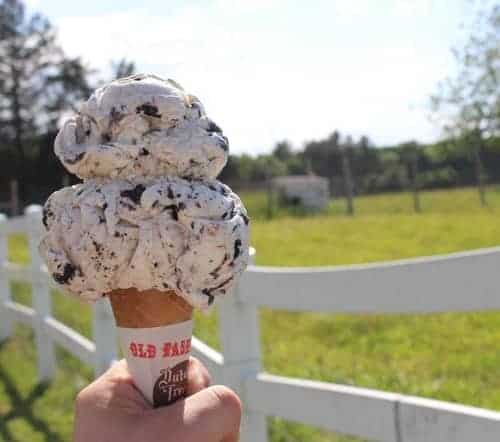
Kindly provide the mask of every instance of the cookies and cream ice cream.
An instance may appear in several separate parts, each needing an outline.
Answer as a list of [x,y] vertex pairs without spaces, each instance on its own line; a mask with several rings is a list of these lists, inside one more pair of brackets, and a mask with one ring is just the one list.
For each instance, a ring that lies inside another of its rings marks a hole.
[[65,122],[55,141],[55,152],[68,171],[83,179],[103,177],[128,179],[167,176],[197,179],[214,179],[226,164],[228,153],[228,141],[218,126],[207,117],[202,104],[196,97],[185,92],[180,85],[172,80],[165,80],[152,75],[136,75],[114,81],[98,89],[81,108],[79,113]]
[[219,296],[229,292],[246,266],[248,259],[248,218],[240,199],[226,186],[215,179],[227,160],[228,143],[220,128],[208,119],[199,100],[186,92],[175,82],[150,75],[136,75],[115,81],[97,90],[81,108],[80,113],[65,122],[55,141],[55,152],[67,169],[85,180],[82,184],[65,188],[52,194],[45,205],[43,221],[46,230],[39,249],[54,279],[65,291],[88,300],[94,300],[115,290],[133,287],[140,291],[151,289],[174,291],[195,307],[206,308]]
[[225,294],[233,286],[235,277],[244,270],[248,257],[247,216],[239,198],[226,186],[217,181],[201,182],[189,181],[177,178],[161,178],[139,183],[116,179],[106,183],[91,181],[55,192],[46,202],[43,221],[47,232],[41,243],[41,249],[54,279],[71,293],[93,301],[115,289],[133,287],[139,290],[156,289],[175,289],[193,306],[203,308],[211,304],[215,297]]
[[136,75],[114,81],[96,91],[82,107],[79,113],[65,122],[55,141],[55,152],[67,170],[84,179],[82,184],[64,188],[52,194],[44,206],[43,221],[45,231],[40,244],[40,251],[54,280],[68,293],[90,301],[106,296],[110,299],[123,351],[135,384],[153,406],[169,405],[187,394],[187,373],[193,323],[193,307],[207,308],[218,298],[230,292],[248,262],[248,218],[240,199],[226,186],[215,179],[227,161],[228,143],[220,128],[208,118],[199,100],[186,92],[175,82],[150,75]]

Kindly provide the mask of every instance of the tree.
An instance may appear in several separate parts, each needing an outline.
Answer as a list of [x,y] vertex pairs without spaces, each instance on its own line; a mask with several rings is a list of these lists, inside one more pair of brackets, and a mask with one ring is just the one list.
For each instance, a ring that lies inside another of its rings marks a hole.
[[125,59],[127,58],[123,58],[118,61],[112,61],[111,63],[113,75],[113,79],[119,79],[117,78],[127,77],[136,73],[136,67],[135,62]]
[[500,5],[496,4],[488,11],[483,11],[479,13],[472,27],[470,37],[464,45],[453,50],[456,60],[460,67],[457,75],[449,78],[440,84],[436,95],[431,98],[433,112],[438,118],[445,129],[454,136],[465,137],[471,145],[475,166],[475,172],[481,203],[486,204],[484,189],[485,174],[482,159],[486,139],[500,134]]
[[263,154],[258,156],[254,159],[253,164],[252,173],[252,177],[251,177],[254,182],[261,183],[274,177],[286,175],[288,171],[285,163],[278,158],[272,155]]
[[283,162],[288,162],[286,161],[290,160],[293,155],[291,144],[288,141],[284,140],[285,141],[278,142],[275,147],[273,151],[273,155]]
[[351,136],[347,136],[347,137],[344,143],[340,145],[341,158],[342,166],[342,173],[344,185],[344,190],[346,198],[347,204],[346,210],[348,215],[354,215],[354,207],[353,198],[354,188],[352,176],[350,157],[352,150],[354,144]]
[[0,148],[7,154],[8,166],[2,173],[19,179],[21,195],[25,189],[26,179],[30,173],[26,166],[26,157],[36,155],[37,136],[53,129],[60,115],[61,110],[70,107],[75,101],[88,95],[91,89],[86,81],[87,71],[78,58],[69,59],[55,42],[55,33],[48,20],[39,14],[27,16],[24,5],[18,0],[0,0]]
[[338,141],[341,135],[336,131],[326,139],[318,141],[312,141],[306,144],[303,155],[305,163],[310,170],[316,174],[327,178],[333,182],[333,177],[340,175],[340,159],[338,149]]

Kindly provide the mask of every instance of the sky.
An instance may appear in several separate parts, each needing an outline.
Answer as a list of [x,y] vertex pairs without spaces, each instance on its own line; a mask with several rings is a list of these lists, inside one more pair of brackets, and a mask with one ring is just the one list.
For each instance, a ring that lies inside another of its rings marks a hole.
[[367,135],[378,147],[413,140],[429,143],[442,137],[441,129],[429,120],[429,96],[436,92],[438,83],[457,70],[451,49],[465,39],[465,32],[460,25],[471,18],[474,6],[469,0],[183,0],[106,1],[27,0],[28,7],[45,15],[57,29],[60,43],[68,55],[79,56],[92,67],[100,70],[102,77],[110,76],[110,62],[124,57],[135,62],[139,72],[151,72],[177,81],[201,99],[209,116],[220,125],[229,138],[232,153],[256,154],[270,151],[278,140],[288,139],[297,150],[307,141],[324,138],[335,130],[357,137]]

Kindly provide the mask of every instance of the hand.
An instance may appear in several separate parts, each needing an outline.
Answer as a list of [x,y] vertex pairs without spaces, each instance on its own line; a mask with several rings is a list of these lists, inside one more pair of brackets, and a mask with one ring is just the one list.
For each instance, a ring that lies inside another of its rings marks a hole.
[[210,376],[205,367],[196,358],[190,357],[188,369],[188,397],[169,406],[155,409],[150,405],[135,386],[128,370],[126,361],[122,360],[115,364],[104,374],[81,391],[76,399],[74,442],[237,442],[239,438],[239,430],[241,415],[241,403],[237,395],[225,386],[210,386]]

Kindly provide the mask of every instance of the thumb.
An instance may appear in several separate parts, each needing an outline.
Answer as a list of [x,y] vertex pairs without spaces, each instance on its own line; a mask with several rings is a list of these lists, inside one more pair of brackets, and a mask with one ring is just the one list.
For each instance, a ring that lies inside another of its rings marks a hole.
[[225,386],[217,385],[205,389],[183,400],[177,402],[170,406],[152,410],[151,420],[147,429],[153,433],[151,439],[146,440],[185,442],[238,442],[242,408],[240,399],[234,392]]

